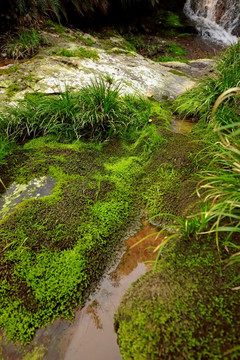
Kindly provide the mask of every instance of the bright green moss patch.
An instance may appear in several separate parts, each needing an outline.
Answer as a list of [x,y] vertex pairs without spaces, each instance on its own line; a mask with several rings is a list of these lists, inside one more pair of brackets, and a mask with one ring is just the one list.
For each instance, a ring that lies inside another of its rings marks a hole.
[[85,43],[85,45],[92,46],[94,43],[94,41],[83,36],[76,34],[74,36],[81,41]]
[[16,83],[14,83],[10,85],[9,84],[6,94],[10,97],[14,96],[15,94],[23,89],[22,86]]
[[60,56],[71,57],[90,58],[94,60],[98,60],[99,58],[98,54],[95,50],[91,50],[87,48],[83,47],[81,47],[76,50],[71,50],[63,48],[58,50],[54,52],[54,55]]
[[203,359],[239,359],[239,354],[238,350],[225,357],[224,353],[232,349],[239,344],[240,317],[238,312],[239,300],[239,294],[230,290],[226,285],[231,276],[231,271],[225,271],[223,276],[214,242],[210,241],[190,243],[182,239],[165,251],[159,264],[158,269],[147,274],[133,285],[126,293],[116,314],[115,325],[122,356],[124,360],[133,359],[145,360],[166,359],[184,359],[188,360]]
[[[57,181],[51,195],[38,199],[26,200],[15,208],[14,212],[10,214],[1,222],[0,233],[0,280],[1,284],[0,301],[0,326],[5,329],[10,339],[24,344],[30,342],[34,335],[36,329],[60,317],[71,318],[76,307],[82,305],[90,286],[100,278],[108,262],[112,261],[113,254],[119,246],[128,227],[139,215],[140,209],[145,209],[146,201],[154,202],[158,195],[154,190],[154,182],[158,182],[167,192],[173,182],[178,185],[183,179],[181,170],[183,166],[192,166],[187,155],[182,162],[174,159],[175,149],[172,149],[174,142],[182,159],[181,147],[185,146],[186,138],[166,129],[166,122],[169,118],[170,111],[153,101],[147,105],[146,101],[128,96],[125,101],[128,105],[126,115],[128,122],[134,108],[133,119],[128,132],[122,133],[120,138],[102,142],[90,142],[60,143],[56,141],[56,137],[39,137],[27,142],[6,159],[6,165],[1,167],[1,174],[6,182],[28,183],[31,179],[49,175]],[[158,176],[163,162],[168,164],[162,177],[165,185],[161,185]],[[144,200],[142,194],[151,191]],[[152,122],[146,123],[151,114]],[[31,101],[37,101],[33,94]],[[193,142],[192,150],[197,147]]]
[[37,177],[43,174],[48,174],[55,178],[57,183],[52,195],[38,200],[34,199],[26,201],[15,212],[11,214],[2,222],[0,231],[2,255],[0,260],[1,274],[1,297],[0,326],[4,327],[11,340],[17,340],[23,343],[29,342],[34,334],[35,329],[59,317],[71,317],[74,307],[82,303],[87,287],[100,276],[110,257],[114,245],[119,239],[120,234],[126,227],[132,212],[132,184],[142,170],[137,158],[118,159],[117,155],[108,163],[104,157],[102,151],[95,149],[91,146],[61,145],[43,142],[39,140],[28,143],[23,151],[25,155],[24,160],[15,166],[14,177],[23,182],[33,177]]

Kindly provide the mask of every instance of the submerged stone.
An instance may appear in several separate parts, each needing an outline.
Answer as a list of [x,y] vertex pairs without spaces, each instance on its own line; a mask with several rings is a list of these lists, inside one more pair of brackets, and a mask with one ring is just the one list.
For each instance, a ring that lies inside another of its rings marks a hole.
[[56,182],[55,179],[50,176],[45,176],[38,179],[33,179],[27,184],[18,184],[14,182],[7,190],[0,199],[0,220],[4,219],[9,213],[13,212],[16,206],[20,204],[25,200],[33,198],[37,199],[51,194]]

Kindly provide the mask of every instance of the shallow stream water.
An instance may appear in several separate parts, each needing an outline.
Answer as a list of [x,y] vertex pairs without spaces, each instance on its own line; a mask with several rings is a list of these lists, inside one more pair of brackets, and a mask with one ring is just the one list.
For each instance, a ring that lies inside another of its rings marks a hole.
[[[33,342],[21,350],[12,344],[7,344],[2,341],[2,355],[4,360],[31,359],[60,360],[122,360],[117,342],[117,337],[114,331],[114,314],[124,293],[130,285],[148,270],[152,266],[145,263],[147,261],[154,261],[156,255],[153,251],[154,247],[159,244],[164,235],[156,235],[156,228],[148,223],[147,221],[143,221],[141,229],[137,233],[126,241],[127,250],[123,253],[118,265],[109,270],[94,293],[90,298],[83,309],[76,312],[74,321],[71,323],[66,320],[58,320],[46,328],[39,329]],[[150,236],[138,245],[132,248],[129,247],[147,236]]]
[[192,119],[188,119],[174,118],[170,127],[171,130],[177,133],[186,134],[190,133],[192,129],[196,123]]

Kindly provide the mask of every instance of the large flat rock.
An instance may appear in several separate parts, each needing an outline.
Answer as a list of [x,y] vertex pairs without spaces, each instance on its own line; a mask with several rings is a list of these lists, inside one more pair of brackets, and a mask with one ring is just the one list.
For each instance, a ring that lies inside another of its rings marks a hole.
[[[72,50],[76,50],[80,47],[79,43],[71,41],[67,39],[59,39],[48,33],[48,38],[52,39],[51,46],[39,53],[35,58],[19,64],[17,71],[11,74],[4,74],[0,75],[0,93],[3,103],[23,98],[26,92],[31,92],[38,91],[46,93],[52,93],[61,91],[68,87],[72,89],[78,89],[89,83],[93,78],[103,76],[111,76],[115,82],[120,82],[122,94],[136,94],[143,95],[151,94],[155,99],[160,100],[163,98],[173,99],[194,86],[196,82],[195,73],[187,70],[187,76],[185,69],[192,69],[194,64],[190,65],[174,64],[161,64],[145,58],[136,53],[117,48],[108,50],[102,48],[95,45],[86,47],[86,49],[95,51],[98,55],[98,60],[87,58],[58,56],[52,55],[55,50],[59,48],[66,48]],[[198,67],[208,68],[211,63],[204,61],[201,63],[198,59]],[[172,71],[173,67],[182,71],[181,73]],[[118,43],[121,41],[117,38]]]

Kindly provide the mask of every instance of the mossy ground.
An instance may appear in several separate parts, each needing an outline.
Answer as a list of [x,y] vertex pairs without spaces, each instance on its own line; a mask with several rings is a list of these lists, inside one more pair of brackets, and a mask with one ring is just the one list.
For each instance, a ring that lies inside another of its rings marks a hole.
[[[78,142],[74,144],[61,144],[52,138],[42,138],[31,140],[8,157],[7,163],[1,167],[1,177],[7,186],[13,181],[24,183],[44,175],[49,175],[56,179],[56,186],[51,195],[44,198],[27,200],[1,222],[0,234],[1,238],[1,301],[0,322],[11,340],[18,341],[24,344],[30,342],[36,329],[60,317],[71,318],[76,306],[81,306],[93,283],[99,279],[107,265],[113,260],[115,251],[122,245],[121,241],[128,228],[139,215],[141,209],[146,209],[146,197],[152,186],[159,186],[159,172],[162,168],[171,170],[175,176],[169,178],[166,186],[162,187],[161,200],[157,193],[156,207],[158,201],[164,202],[164,196],[168,194],[168,203],[173,197],[175,210],[180,212],[184,205],[178,206],[175,199],[179,197],[182,181],[189,178],[188,173],[197,171],[193,160],[188,157],[189,145],[195,153],[200,147],[194,143],[188,144],[188,137],[180,134],[173,134],[167,127],[166,122],[171,113],[153,102],[152,107],[152,122],[126,140],[114,140],[100,144]],[[191,188],[185,188],[185,197],[190,196]],[[181,145],[181,152],[177,152],[172,148],[175,143],[179,151]],[[156,195],[153,190],[152,198]],[[149,213],[154,210],[148,208]]]
[[[239,293],[230,289],[236,285],[239,272],[238,264],[227,266],[224,258],[220,259],[217,249],[215,236],[192,233],[188,230],[188,234],[172,238],[164,248],[155,271],[151,271],[134,283],[125,294],[115,315],[115,327],[118,337],[121,354],[124,360],[165,360],[178,360],[212,359],[216,360],[239,359],[240,353],[239,347],[240,337]],[[211,150],[209,144],[214,142],[216,135],[203,122],[199,122],[193,130],[193,134],[187,138],[182,135],[173,133],[167,137],[167,130],[162,129],[161,134],[166,141],[161,144],[161,152],[156,151],[153,155],[152,162],[148,164],[147,171],[152,175],[144,180],[148,185],[143,193],[148,212],[157,223],[164,224],[171,228],[170,223],[174,224],[173,219],[164,213],[180,216],[189,215],[198,205],[195,191],[196,187],[196,175],[199,169],[207,169],[208,164],[211,160]],[[220,253],[229,256],[220,244]],[[234,241],[239,245],[239,239],[236,234]],[[156,218],[157,210],[161,213]],[[153,121],[158,122],[157,116]],[[220,236],[224,239],[224,234]],[[204,149],[207,143],[208,147]]]
[[198,241],[181,239],[173,243],[164,251],[156,271],[152,271],[136,282],[127,292],[124,296],[115,318],[115,325],[122,356],[124,360],[136,359],[140,360],[171,359],[191,360],[200,359],[239,359],[239,333],[240,329],[239,302],[239,294],[231,290],[228,285],[232,278],[234,271],[233,267],[222,271],[214,239],[203,238]]

